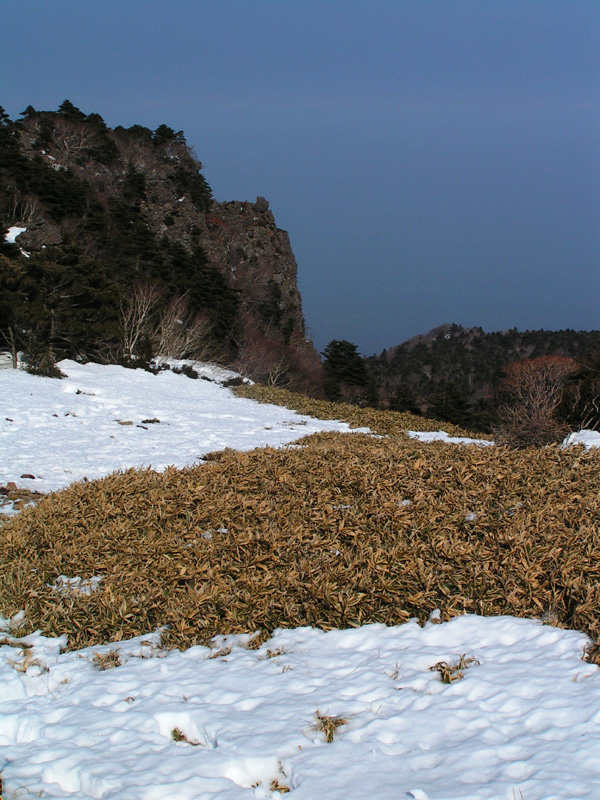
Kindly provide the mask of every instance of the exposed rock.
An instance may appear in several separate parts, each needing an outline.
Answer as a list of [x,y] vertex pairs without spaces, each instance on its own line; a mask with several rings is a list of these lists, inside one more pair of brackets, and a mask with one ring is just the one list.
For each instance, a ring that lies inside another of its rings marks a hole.
[[266,212],[269,208],[269,203],[263,196],[258,196],[255,203],[252,206],[253,210],[258,213],[262,213]]
[[28,226],[27,230],[19,235],[16,239],[17,244],[27,251],[35,252],[43,249],[44,247],[61,244],[63,240],[63,236],[59,228],[46,221],[41,221]]
[[294,340],[304,340],[305,329],[297,283],[297,265],[287,232],[277,227],[272,212],[265,209],[258,218],[254,204],[234,201],[214,204],[213,209],[206,215],[204,229],[200,236],[200,242],[211,261],[216,264],[232,286],[240,292],[244,314],[251,316],[258,327],[284,345]]
[[[53,189],[33,195],[27,183],[15,185],[20,214],[38,215],[18,239],[23,260],[47,247],[56,246],[53,256],[61,266],[80,263],[99,272],[89,291],[99,293],[81,312],[83,327],[96,317],[103,296],[98,287],[128,294],[130,285],[122,286],[121,275],[157,286],[163,298],[170,299],[178,291],[192,301],[191,314],[200,314],[213,329],[215,358],[225,358],[246,377],[273,382],[278,372],[282,383],[305,375],[313,384],[321,362],[311,342],[307,341],[296,275],[297,267],[287,232],[278,228],[266,199],[259,195],[254,202],[213,202],[210,188],[201,174],[202,166],[181,135],[163,126],[155,132],[139,127],[110,129],[95,121],[73,120],[58,112],[33,112],[18,125],[20,154],[35,164],[35,175],[46,169],[45,185]],[[77,328],[77,355],[96,357],[99,346],[118,351],[118,322],[109,312],[95,322],[98,330],[88,342]],[[60,349],[80,322],[62,308]],[[0,170],[0,197],[9,195],[8,172],[4,187]],[[111,311],[119,305],[111,298]]]

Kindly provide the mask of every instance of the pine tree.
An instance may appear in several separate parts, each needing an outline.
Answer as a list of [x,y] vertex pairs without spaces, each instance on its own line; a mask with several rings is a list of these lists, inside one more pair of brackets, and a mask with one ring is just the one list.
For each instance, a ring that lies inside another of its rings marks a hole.
[[345,340],[332,340],[326,347],[322,354],[324,358],[323,364],[325,375],[324,389],[327,399],[334,401],[344,401],[360,405],[377,405],[377,394],[364,361],[359,354],[357,346]]
[[75,121],[86,121],[86,116],[83,112],[67,99],[65,99],[59,107],[58,112],[67,119]]

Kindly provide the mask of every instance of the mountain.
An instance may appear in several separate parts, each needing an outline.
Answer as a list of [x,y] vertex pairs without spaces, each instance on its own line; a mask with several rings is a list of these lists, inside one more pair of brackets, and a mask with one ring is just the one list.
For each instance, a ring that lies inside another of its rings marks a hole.
[[583,364],[595,353],[600,352],[600,331],[546,330],[520,332],[515,329],[487,333],[480,327],[467,328],[454,324],[444,324],[422,335],[417,336],[366,360],[371,377],[378,389],[380,405],[401,410],[422,411],[432,416],[482,430],[489,430],[495,419],[496,408],[500,400],[500,387],[505,368],[512,362],[546,356],[565,356]]
[[104,361],[144,360],[152,354],[209,358],[232,364],[252,378],[300,387],[313,383],[320,370],[318,355],[307,338],[296,277],[297,266],[287,233],[278,228],[267,201],[217,203],[201,171],[202,166],[182,133],[162,124],[154,131],[139,125],[110,129],[97,113],[85,114],[66,99],[56,112],[38,111],[29,106],[16,122],[0,112],[0,312],[0,335],[11,348],[25,351],[31,362],[62,358]]

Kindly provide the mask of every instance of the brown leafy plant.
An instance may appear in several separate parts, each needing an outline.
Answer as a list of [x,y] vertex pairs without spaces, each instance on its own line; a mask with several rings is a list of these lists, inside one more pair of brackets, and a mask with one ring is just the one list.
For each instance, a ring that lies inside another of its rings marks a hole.
[[479,661],[474,657],[466,658],[466,654],[462,654],[456,663],[451,663],[444,661],[439,662],[429,668],[432,671],[436,671],[440,673],[440,678],[443,683],[448,684],[455,682],[463,678],[465,670],[470,666],[479,664]]

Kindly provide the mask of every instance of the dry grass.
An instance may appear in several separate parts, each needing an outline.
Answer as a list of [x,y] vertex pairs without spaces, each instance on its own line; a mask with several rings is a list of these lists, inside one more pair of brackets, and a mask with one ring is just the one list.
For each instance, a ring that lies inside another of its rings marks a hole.
[[436,671],[440,673],[440,678],[443,683],[448,684],[455,682],[463,678],[465,670],[470,666],[479,664],[478,660],[472,657],[466,658],[466,654],[462,654],[456,663],[449,663],[445,661],[438,662],[429,669],[432,671]]
[[171,732],[171,736],[172,740],[178,743],[182,743],[189,744],[194,747],[201,746],[201,742],[189,739],[186,734],[177,727],[174,727]]
[[[600,544],[599,451],[551,448],[521,451],[420,443],[403,436],[398,419],[409,415],[384,414],[377,430],[389,432],[385,439],[362,435],[318,434],[303,440],[301,448],[222,453],[212,462],[185,470],[131,471],[76,485],[46,498],[4,526],[0,540],[0,612],[7,616],[26,609],[24,633],[39,629],[50,636],[67,632],[71,647],[103,644],[146,633],[168,624],[164,645],[184,647],[209,642],[213,635],[262,631],[252,646],[259,646],[274,628],[310,625],[325,629],[351,627],[371,622],[399,624],[414,616],[424,623],[433,609],[441,608],[443,620],[464,612],[540,617],[551,608],[555,624],[577,628],[597,639],[600,602]],[[99,590],[88,595],[61,595],[49,588],[59,575],[102,578]],[[360,416],[362,409],[332,406],[332,419],[348,409]]]
[[[4,486],[0,486],[0,508],[3,506],[8,506],[13,508],[17,511],[21,511],[29,504],[36,504],[43,496],[43,494],[31,490],[20,488],[11,488]],[[10,517],[0,513],[0,529],[9,522]]]
[[337,728],[346,724],[348,720],[341,716],[334,716],[323,714],[317,709],[316,716],[316,722],[315,727],[317,731],[323,733],[326,742],[330,743],[333,741]]
[[104,653],[94,653],[93,658],[94,667],[101,671],[112,669],[121,665],[120,655],[116,649],[112,649]]
[[325,420],[340,420],[348,423],[353,427],[368,427],[375,433],[382,435],[404,435],[407,430],[422,431],[434,431],[442,428],[452,436],[469,436],[473,438],[487,438],[482,434],[469,432],[455,425],[405,413],[369,408],[361,408],[355,405],[319,400],[279,388],[264,386],[259,384],[249,385],[244,384],[231,389],[238,396],[285,407],[298,413]]

